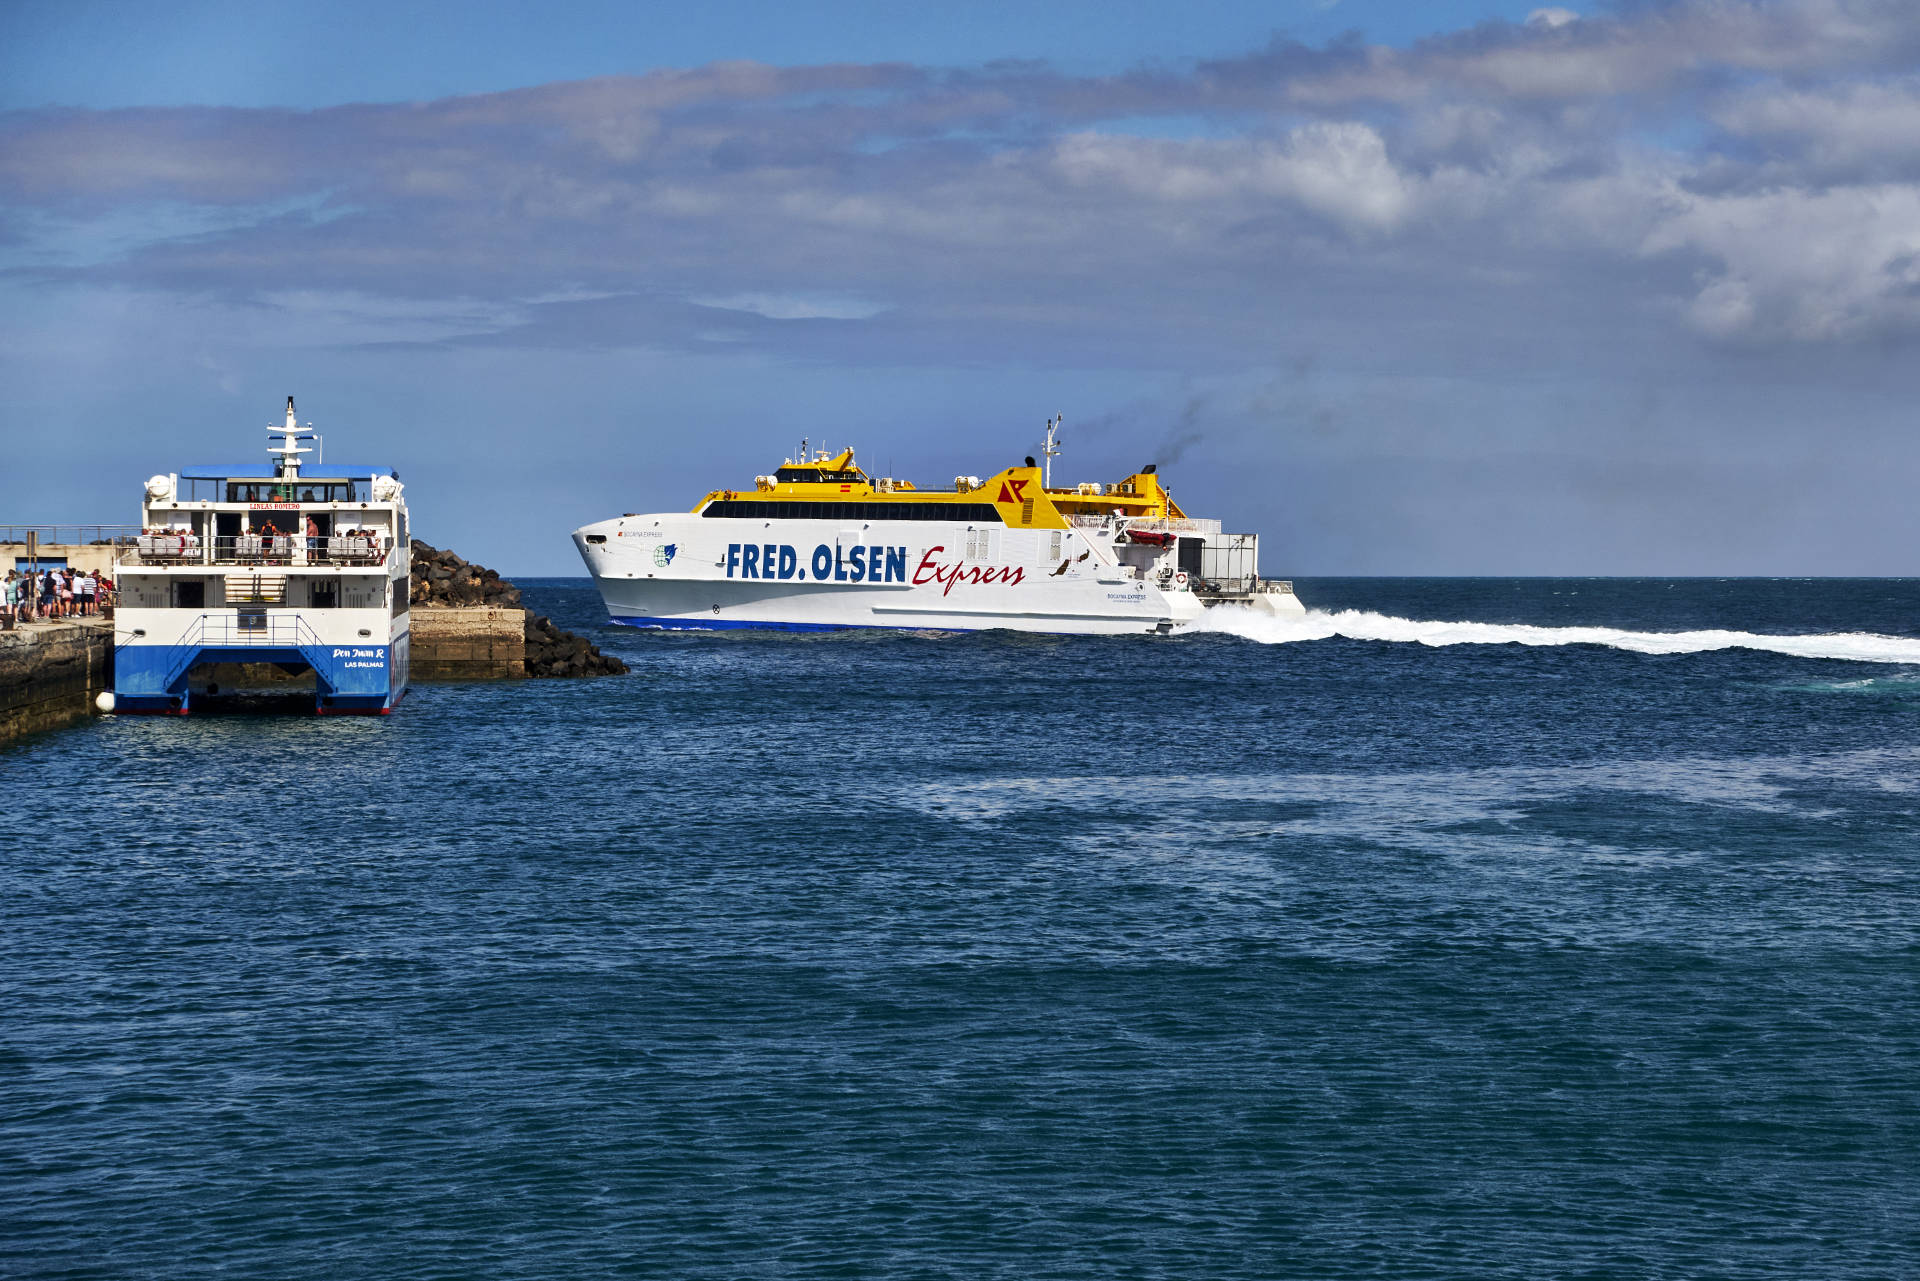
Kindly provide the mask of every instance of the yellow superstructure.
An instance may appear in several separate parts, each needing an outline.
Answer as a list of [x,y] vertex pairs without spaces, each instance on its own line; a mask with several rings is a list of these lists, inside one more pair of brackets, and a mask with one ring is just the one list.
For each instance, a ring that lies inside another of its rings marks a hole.
[[[828,457],[823,450],[810,459],[786,460],[774,475],[755,477],[754,489],[711,491],[691,509],[697,514],[716,502],[729,504],[728,514],[752,515],[752,504],[861,504],[860,519],[946,519],[946,513],[928,510],[960,503],[992,506],[1006,526],[1043,529],[1068,529],[1071,516],[1110,516],[1150,519],[1185,518],[1151,466],[1112,484],[1084,483],[1068,488],[1044,486],[1042,469],[1029,458],[1025,465],[1007,468],[986,479],[960,478],[952,490],[920,490],[907,481],[871,477],[856,464],[852,448]],[[883,510],[896,504],[902,509],[896,514]],[[778,507],[769,507],[768,516],[781,514]]]

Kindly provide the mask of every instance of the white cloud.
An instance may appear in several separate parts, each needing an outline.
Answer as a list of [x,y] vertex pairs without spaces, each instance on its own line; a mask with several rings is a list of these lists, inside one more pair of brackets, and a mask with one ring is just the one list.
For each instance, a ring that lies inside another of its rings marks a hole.
[[1212,203],[1259,199],[1287,200],[1356,232],[1390,231],[1406,220],[1418,199],[1417,185],[1393,166],[1382,135],[1365,123],[1325,121],[1296,128],[1282,141],[1165,141],[1081,133],[1064,139],[1054,151],[1055,165],[1077,184],[1115,186],[1137,195],[1174,203]]
[[1859,84],[1819,90],[1777,88],[1746,92],[1717,106],[1712,113],[1715,121],[1730,132],[1747,137],[1793,142],[1810,150],[1810,158],[1826,165],[1856,165],[1887,159],[1910,161],[1920,157],[1920,82],[1910,77],[1896,81]]
[[868,319],[891,309],[889,305],[849,297],[766,292],[753,292],[714,297],[695,297],[689,300],[702,307],[748,313],[775,320],[823,319],[856,320]]
[[1715,79],[1729,72],[1791,75],[1870,69],[1905,70],[1920,56],[1920,25],[1908,0],[1679,0],[1675,3],[1631,8],[1619,16],[1587,18],[1560,6],[1537,9],[1520,26],[1491,25],[1401,49],[1378,46],[1316,66],[1293,66],[1284,89],[1289,100],[1302,103],[1403,102],[1462,93],[1544,102],[1659,94]]
[[1579,21],[1579,14],[1565,8],[1551,7],[1537,9],[1528,14],[1524,24],[1530,28],[1556,29]]
[[1642,247],[1648,255],[1687,250],[1718,264],[1702,280],[1688,310],[1689,320],[1704,332],[1719,337],[1829,341],[1920,324],[1920,190],[1912,186],[1882,185],[1817,192],[1790,190],[1694,198],[1650,232]]
[[274,313],[273,326],[308,342],[349,344],[432,342],[452,337],[494,333],[526,320],[526,309],[513,303],[474,298],[408,299],[361,291],[306,289],[270,291],[258,299]]
[[[1861,71],[1920,47],[1920,15],[1874,0],[1683,0],[1591,17],[1542,7],[1524,24],[1486,24],[1408,49],[1278,47],[1230,64],[1090,79],[1049,72],[723,66],[414,104],[310,112],[155,111],[0,115],[0,178],[17,264],[160,289],[249,297],[276,290],[286,308],[381,337],[489,332],[517,324],[515,308],[577,287],[781,320],[935,317],[983,342],[1080,331],[1094,348],[1198,277],[1268,286],[1324,271],[1443,310],[1477,288],[1613,298],[1616,309],[1683,315],[1697,332],[1775,341],[1828,342],[1920,324],[1909,305],[1912,206],[1920,189],[1920,76]],[[165,238],[151,234],[162,199],[220,215]],[[801,344],[819,327],[746,325],[755,342]],[[383,314],[369,299],[450,298],[428,313]],[[1220,342],[1266,342],[1260,325],[1222,315]],[[1731,81],[1746,87],[1717,99],[1671,90]],[[1139,133],[1100,128],[1114,120],[1146,121]],[[1213,324],[1201,299],[1191,330]]]

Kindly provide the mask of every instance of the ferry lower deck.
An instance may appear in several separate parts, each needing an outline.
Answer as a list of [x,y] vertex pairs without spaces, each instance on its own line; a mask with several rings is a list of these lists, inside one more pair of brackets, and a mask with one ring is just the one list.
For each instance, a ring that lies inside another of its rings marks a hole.
[[405,693],[411,637],[404,617],[389,629],[387,607],[377,611],[339,610],[319,619],[313,611],[300,609],[183,611],[129,609],[123,606],[116,615],[116,633],[123,638],[114,651],[116,711],[188,714],[202,697],[221,694],[220,677],[226,676],[228,694],[240,683],[255,680],[278,684],[274,671],[283,677],[310,673],[316,714],[387,714]]

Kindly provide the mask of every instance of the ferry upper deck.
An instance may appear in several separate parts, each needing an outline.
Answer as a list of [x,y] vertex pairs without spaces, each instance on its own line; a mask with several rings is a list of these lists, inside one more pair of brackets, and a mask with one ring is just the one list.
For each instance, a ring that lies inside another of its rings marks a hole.
[[1151,464],[1111,484],[1087,482],[1063,489],[1049,486],[1045,472],[1032,457],[989,478],[957,475],[950,490],[921,490],[907,480],[871,476],[856,463],[852,447],[830,455],[825,450],[809,451],[803,442],[799,460],[787,459],[773,474],[757,476],[752,491],[713,490],[691,509],[703,516],[769,519],[836,519],[997,521],[1007,525],[1037,528],[1067,528],[1079,523],[1102,523],[1113,518],[1184,522],[1193,530],[1218,529],[1219,521],[1192,521],[1176,503]]
[[409,533],[397,475],[390,469],[354,466],[312,467],[293,480],[264,474],[260,464],[193,467],[149,480],[140,533],[123,557],[123,566],[176,570],[191,566],[259,565],[298,566],[383,566],[395,549],[408,545]]

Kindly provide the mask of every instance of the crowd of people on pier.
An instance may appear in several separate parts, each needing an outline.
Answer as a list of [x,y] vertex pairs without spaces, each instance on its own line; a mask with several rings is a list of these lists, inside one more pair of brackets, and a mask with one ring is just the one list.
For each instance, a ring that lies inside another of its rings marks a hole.
[[65,567],[52,567],[44,570],[13,568],[0,582],[6,616],[17,622],[44,621],[96,615],[113,603],[114,581],[105,574]]

